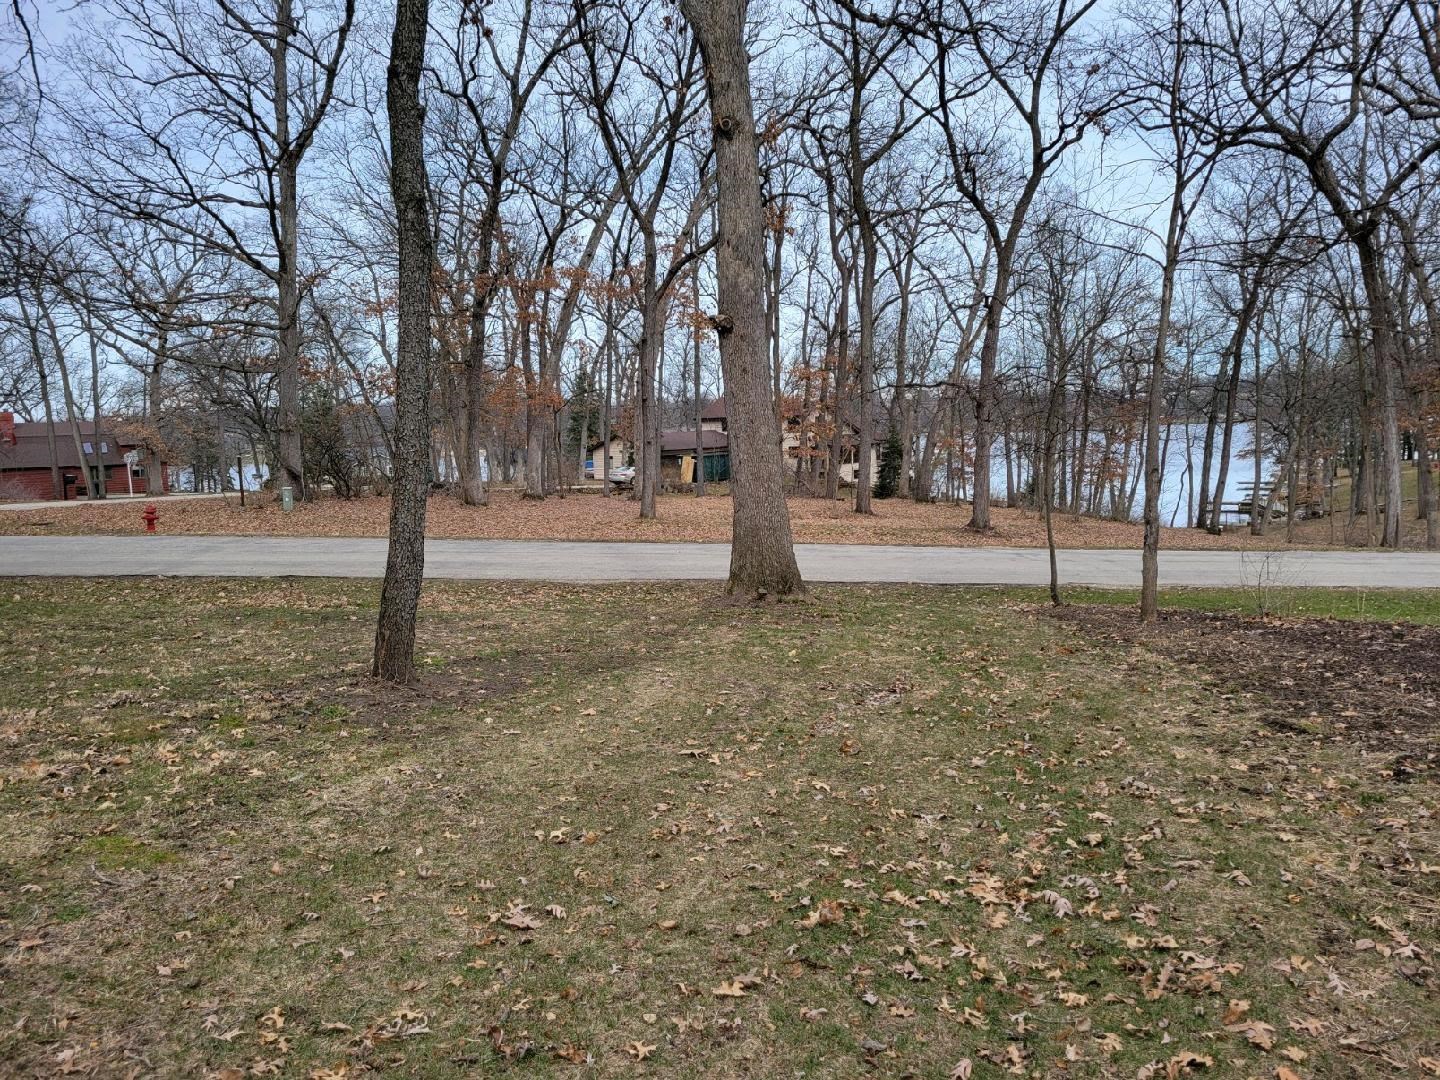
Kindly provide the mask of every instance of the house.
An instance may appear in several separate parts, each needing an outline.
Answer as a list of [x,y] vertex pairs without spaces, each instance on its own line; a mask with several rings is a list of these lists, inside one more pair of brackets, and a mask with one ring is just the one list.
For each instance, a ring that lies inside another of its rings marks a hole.
[[587,458],[585,464],[585,475],[599,481],[605,473],[631,464],[634,459],[634,446],[628,439],[612,434],[607,447],[605,443],[598,440],[593,441],[587,448]]
[[[826,443],[813,435],[813,429],[819,419],[819,410],[813,407],[804,418],[796,411],[785,417],[782,433],[782,451],[793,472],[793,464],[802,454],[802,444],[806,457],[817,456],[820,463],[820,473],[823,477],[829,461]],[[839,475],[842,484],[854,486],[858,470],[858,427],[848,421],[842,442]],[[723,394],[701,412],[700,421],[702,430],[729,433],[726,400]],[[883,412],[877,412],[877,420],[872,436],[870,475],[873,481],[878,475],[879,452],[885,438],[885,417]]]
[[[62,499],[81,498],[86,494],[85,470],[98,482],[95,458],[98,451],[105,492],[112,495],[143,494],[146,488],[146,454],[136,437],[116,433],[119,429],[103,423],[97,436],[94,421],[57,421],[53,424],[55,460],[59,467]],[[16,422],[7,414],[0,414],[0,499],[47,500],[55,499],[48,424]],[[164,461],[160,465],[163,490],[170,488]],[[85,461],[77,452],[74,432],[78,429]]]
[[728,421],[725,397],[722,395],[700,412],[700,426],[702,430],[712,430],[728,433]]
[[[697,447],[696,430],[662,430],[660,437],[661,479],[670,483],[689,484],[694,482],[694,463]],[[700,432],[700,448],[704,462],[704,477],[707,483],[728,481],[730,477],[730,463],[728,434],[724,431],[706,427],[702,425]]]
[[[694,429],[661,431],[660,435],[661,481],[672,484],[693,484],[696,434]],[[728,435],[724,431],[701,427],[702,451],[705,464],[705,478],[707,482],[725,482],[730,476]],[[604,444],[598,441],[589,446],[585,474],[596,479],[600,479],[599,469],[608,458],[610,470],[635,463],[639,448],[629,441],[618,436],[612,436],[607,454]]]

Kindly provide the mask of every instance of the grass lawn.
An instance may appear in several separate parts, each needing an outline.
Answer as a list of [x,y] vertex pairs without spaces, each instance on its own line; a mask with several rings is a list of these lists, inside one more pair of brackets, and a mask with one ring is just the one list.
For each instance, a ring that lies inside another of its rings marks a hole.
[[[1372,710],[1320,690],[1273,699],[1218,662],[1099,627],[1119,593],[1059,618],[1016,590],[826,587],[807,603],[763,609],[721,607],[705,585],[570,587],[442,582],[427,585],[421,632],[424,678],[416,689],[385,689],[366,678],[376,582],[56,580],[0,582],[0,1073],[19,1076],[607,1076],[1344,1077],[1440,1075],[1440,826],[1434,730],[1438,631],[1388,620],[1436,621],[1436,597],[1392,595],[1360,612],[1340,594],[1306,594],[1330,613],[1379,616],[1385,624],[1304,622],[1302,643],[1341,640],[1387,689]],[[1194,611],[1209,635],[1288,634],[1288,625]],[[1195,593],[1186,607],[1246,609],[1243,596]]]
[[[1234,589],[1189,587],[1161,590],[1161,604],[1167,608],[1185,611],[1209,611],[1251,616],[1312,617],[1356,620],[1401,621],[1425,625],[1440,625],[1440,590],[1399,590],[1352,587],[1342,588],[1278,587]],[[1139,607],[1139,589],[1072,587],[1065,589],[1062,598],[1072,603]],[[1012,590],[1011,596],[1039,598],[1039,592],[1028,590]]]

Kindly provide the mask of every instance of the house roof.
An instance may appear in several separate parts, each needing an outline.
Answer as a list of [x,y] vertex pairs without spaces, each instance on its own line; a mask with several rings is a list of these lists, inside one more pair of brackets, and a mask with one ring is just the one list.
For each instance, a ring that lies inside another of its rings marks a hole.
[[[0,470],[13,469],[49,469],[51,461],[47,435],[48,426],[44,423],[16,423],[14,427],[16,438],[15,444],[0,443]],[[56,421],[54,429],[58,465],[63,469],[79,469],[83,464],[77,456],[70,421]],[[123,442],[103,426],[98,439],[103,463],[108,466],[121,464],[126,447],[135,445],[133,440]],[[84,443],[96,442],[94,422],[81,420],[77,425]]]
[[700,415],[700,420],[722,420],[727,418],[726,398],[722,395],[705,408]]
[[[618,444],[623,448],[631,445],[630,440],[617,433],[612,431],[609,438],[609,442]],[[587,452],[592,452],[605,445],[605,441],[595,437],[589,441],[587,448]]]
[[[676,454],[693,453],[696,447],[696,434],[694,429],[663,430],[660,434],[660,448],[662,454]],[[726,432],[710,429],[701,429],[701,440],[704,451],[728,450],[729,438]],[[611,442],[617,442],[626,447],[632,446],[630,439],[623,439],[618,435],[611,435]],[[597,439],[586,449],[593,452],[604,444]]]
[[[13,425],[17,439],[29,436],[45,437],[48,426],[45,422],[24,422],[18,421]],[[88,436],[95,432],[95,421],[82,419],[75,422],[82,436]],[[68,435],[71,429],[71,421],[64,419],[57,419],[54,424],[57,436],[62,433]],[[117,421],[102,419],[101,435],[104,436],[113,434],[111,425]],[[134,439],[121,439],[124,445],[134,445]]]
[[[676,454],[693,453],[696,448],[696,433],[694,429],[661,431],[660,436],[661,454]],[[708,429],[701,429],[700,434],[701,447],[706,451],[728,450],[728,436],[725,432]]]

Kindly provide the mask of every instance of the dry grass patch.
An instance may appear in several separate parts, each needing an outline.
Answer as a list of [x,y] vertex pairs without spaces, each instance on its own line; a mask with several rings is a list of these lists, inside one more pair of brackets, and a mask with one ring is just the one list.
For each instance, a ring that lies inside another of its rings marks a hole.
[[17,582],[1,602],[0,816],[0,1057],[13,1075],[615,1076],[1140,1075],[1304,1076],[1424,1075],[1440,1053],[1435,985],[1437,789],[1430,779],[1397,785],[1374,755],[1342,742],[1276,729],[1152,651],[1061,624],[998,592],[833,587],[808,603],[770,610],[728,608],[698,586],[561,587],[442,582],[426,587],[421,685],[397,691],[364,678],[376,586],[362,582]]

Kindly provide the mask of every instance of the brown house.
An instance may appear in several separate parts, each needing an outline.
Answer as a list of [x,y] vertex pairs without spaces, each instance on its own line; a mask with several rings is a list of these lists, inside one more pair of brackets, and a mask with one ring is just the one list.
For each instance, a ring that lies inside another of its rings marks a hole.
[[[58,467],[62,499],[85,498],[87,469],[98,484],[101,469],[105,493],[114,495],[143,494],[146,488],[146,456],[135,438],[119,435],[102,423],[98,436],[93,421],[81,421],[73,426],[68,420],[54,423],[54,463]],[[7,414],[0,414],[0,499],[25,500],[49,500],[56,499],[48,424],[6,421]],[[169,490],[164,461],[160,462],[162,489]],[[73,428],[78,427],[84,460],[77,452]],[[127,462],[126,454],[137,450],[133,464]]]
[[[672,483],[693,483],[697,439],[695,429],[661,431],[660,439],[661,478]],[[701,450],[704,461],[704,477],[707,482],[722,482],[729,479],[730,471],[728,433],[702,426],[700,433]]]

